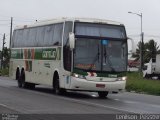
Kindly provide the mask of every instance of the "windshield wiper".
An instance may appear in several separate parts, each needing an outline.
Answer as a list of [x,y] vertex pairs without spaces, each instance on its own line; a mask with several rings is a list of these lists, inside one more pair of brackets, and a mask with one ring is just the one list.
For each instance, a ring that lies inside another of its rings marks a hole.
[[105,63],[105,65],[108,61],[109,68],[110,67],[112,72],[115,72],[115,70],[112,65],[112,63],[108,55],[106,50],[106,46],[105,45],[104,51]]
[[99,49],[99,44],[98,47],[98,64],[99,62],[99,58],[100,54]]
[[89,69],[87,69],[87,71],[90,70],[92,70],[94,66],[94,65],[98,59],[98,64],[99,62],[100,54],[99,50],[100,52],[99,48],[99,44],[98,46],[98,52],[96,56],[95,57],[95,58],[92,63]]
[[106,59],[107,57],[106,46],[104,48],[104,53],[105,61],[105,65],[107,63]]

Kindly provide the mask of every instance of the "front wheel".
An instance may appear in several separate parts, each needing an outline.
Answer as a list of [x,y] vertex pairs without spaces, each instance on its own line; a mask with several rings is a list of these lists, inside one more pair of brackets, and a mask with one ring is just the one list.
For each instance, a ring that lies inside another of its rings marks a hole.
[[100,91],[101,92],[98,92],[99,97],[102,98],[106,98],[106,97],[108,94],[108,92],[104,92]]
[[54,88],[54,93],[58,95],[62,95],[66,93],[66,90],[62,88],[60,88],[59,82],[59,78],[60,77],[56,76],[55,81],[53,86],[54,86],[53,90]]
[[54,89],[55,94],[60,95],[62,95],[66,93],[66,90],[62,88],[60,88],[59,83],[59,82],[58,80],[55,84]]
[[54,84],[54,90],[55,94],[60,94],[60,90],[59,81],[57,78]]

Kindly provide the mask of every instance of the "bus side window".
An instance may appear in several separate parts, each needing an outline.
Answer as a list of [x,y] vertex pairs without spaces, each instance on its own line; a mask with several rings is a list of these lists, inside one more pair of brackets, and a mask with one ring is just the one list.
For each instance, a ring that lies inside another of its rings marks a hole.
[[23,30],[17,30],[16,33],[15,43],[15,47],[21,47],[23,44]]
[[36,38],[37,44],[38,47],[42,47],[44,44],[44,39],[45,27],[38,27],[37,30],[37,34]]
[[11,47],[14,48],[16,44],[15,45],[16,41],[16,29],[13,33],[13,35],[11,43]]
[[28,46],[30,42],[28,41],[29,39],[29,33],[30,29],[24,29],[23,34],[23,38],[24,46],[22,47],[27,47]]
[[64,69],[70,71],[71,71],[71,53],[69,45],[69,32],[72,32],[72,28],[73,22],[69,21],[67,22],[65,22],[65,26],[63,40],[64,40],[63,43],[63,57],[64,61],[63,59]]
[[60,46],[62,43],[62,38],[63,24],[61,23],[59,24],[55,24],[54,34],[53,39],[53,46],[55,43],[59,43]]
[[27,42],[27,46],[31,46],[32,47],[36,46],[37,43],[36,38],[37,32],[37,28],[31,28],[29,31],[29,35],[28,42],[26,41]]
[[44,39],[44,45],[51,46],[53,45],[55,41],[53,39],[54,35],[55,25],[47,25],[49,26],[45,26],[45,30]]

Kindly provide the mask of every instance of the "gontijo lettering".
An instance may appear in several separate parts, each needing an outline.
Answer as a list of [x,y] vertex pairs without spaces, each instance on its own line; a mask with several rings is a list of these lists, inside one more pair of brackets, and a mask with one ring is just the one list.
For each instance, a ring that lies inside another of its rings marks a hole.
[[57,56],[56,51],[57,50],[47,51],[46,50],[42,52],[42,58],[51,58],[56,59],[56,54]]

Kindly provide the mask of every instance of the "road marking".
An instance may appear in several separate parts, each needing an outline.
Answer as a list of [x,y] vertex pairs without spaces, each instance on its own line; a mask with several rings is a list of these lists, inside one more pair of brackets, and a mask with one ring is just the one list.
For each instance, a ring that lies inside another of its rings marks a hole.
[[113,99],[116,101],[121,101],[118,99]]
[[4,104],[0,104],[0,106],[6,107],[8,106]]
[[61,99],[66,100],[78,103],[81,103],[89,105],[96,106],[100,107],[107,108],[119,111],[121,111],[134,114],[139,114],[139,112],[135,112],[130,110],[127,110],[119,108],[108,106],[100,104],[89,102],[83,100],[79,100],[71,98],[67,98],[60,96],[58,97]]
[[139,103],[141,102],[131,101],[122,101],[122,102],[131,104],[135,103]]

